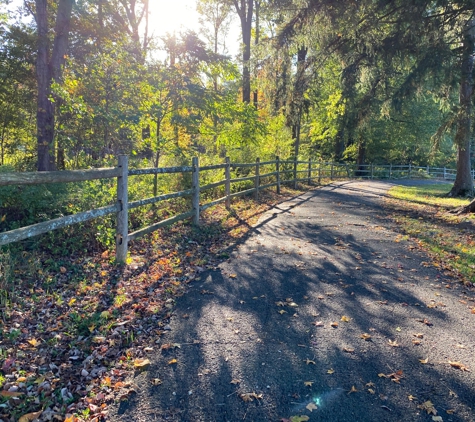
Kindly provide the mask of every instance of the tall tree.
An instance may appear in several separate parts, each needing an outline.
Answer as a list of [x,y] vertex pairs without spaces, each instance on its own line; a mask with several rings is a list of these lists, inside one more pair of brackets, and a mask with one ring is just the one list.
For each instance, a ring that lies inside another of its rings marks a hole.
[[36,21],[38,46],[36,70],[38,87],[37,108],[37,148],[38,156],[37,167],[38,171],[49,171],[55,169],[54,138],[55,106],[51,99],[53,82],[59,83],[61,79],[62,69],[67,51],[72,10],[75,0],[59,0],[53,32],[54,36],[52,50],[49,35],[50,29],[49,12],[52,5],[48,5],[48,0],[35,0],[36,8],[34,16]]
[[243,48],[242,49],[242,64],[243,68],[242,73],[242,101],[249,104],[251,100],[251,86],[250,69],[251,47],[251,41],[252,25],[254,6],[254,0],[233,0],[236,11],[240,19]]

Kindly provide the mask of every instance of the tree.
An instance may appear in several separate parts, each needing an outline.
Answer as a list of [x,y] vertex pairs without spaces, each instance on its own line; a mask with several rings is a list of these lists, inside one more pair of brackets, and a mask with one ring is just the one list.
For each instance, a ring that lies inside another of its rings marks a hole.
[[251,40],[252,24],[254,5],[254,0],[232,0],[240,20],[243,46],[242,53],[242,64],[243,68],[242,73],[242,101],[246,103],[251,103],[251,86],[250,69],[251,47]]
[[35,0],[36,8],[34,15],[37,28],[37,58],[36,69],[38,90],[37,103],[37,148],[38,156],[37,167],[38,171],[49,171],[55,169],[54,144],[55,106],[51,98],[52,94],[51,86],[54,82],[60,83],[64,61],[67,52],[72,10],[75,0],[59,0],[54,27],[54,39],[52,49],[49,34],[50,30],[49,13],[51,7],[46,0]]
[[473,182],[471,170],[470,151],[471,132],[472,100],[474,77],[473,79],[475,44],[475,20],[471,19],[465,23],[462,51],[460,90],[459,102],[460,107],[455,138],[455,143],[457,147],[457,172],[453,187],[449,193],[449,196],[473,196]]

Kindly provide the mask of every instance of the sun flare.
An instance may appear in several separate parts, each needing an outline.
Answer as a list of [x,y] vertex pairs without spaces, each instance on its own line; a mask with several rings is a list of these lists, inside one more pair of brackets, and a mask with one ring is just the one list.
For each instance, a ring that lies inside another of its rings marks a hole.
[[198,14],[196,10],[196,4],[195,0],[150,0],[150,10],[149,25],[151,34],[158,36],[168,33],[178,32],[188,29],[197,31],[199,29]]

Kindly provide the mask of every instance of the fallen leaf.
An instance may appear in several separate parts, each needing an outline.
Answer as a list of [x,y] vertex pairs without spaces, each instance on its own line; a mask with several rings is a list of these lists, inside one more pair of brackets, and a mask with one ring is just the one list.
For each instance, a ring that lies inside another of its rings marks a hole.
[[412,335],[418,338],[421,339],[424,337],[423,333],[415,333]]
[[175,359],[172,359],[169,361],[168,362],[169,365],[173,364],[177,364],[178,360],[177,362],[177,359],[173,358]]
[[1,396],[6,397],[19,397],[25,394],[21,392],[2,391],[1,390],[0,394]]
[[311,360],[307,358],[307,359],[303,361],[305,361],[307,365],[311,364],[315,365],[316,364],[315,361]]
[[411,395],[408,396],[409,401],[413,401],[418,399],[415,397],[416,396]]
[[322,321],[318,321],[311,323],[317,327],[320,327],[324,325]]
[[288,306],[293,307],[298,307],[298,304],[294,303],[296,302],[294,302],[288,303]]
[[230,383],[233,384],[239,384],[241,381],[238,379],[232,379]]
[[462,371],[470,372],[470,371],[467,366],[466,367],[463,363],[454,361],[448,361],[449,364],[453,367]]
[[428,357],[425,359],[419,359],[419,362],[423,364],[427,364],[428,362]]
[[396,331],[400,332],[403,330],[399,327],[396,327]]
[[149,359],[143,359],[139,358],[134,360],[134,366],[136,369],[143,370],[149,367],[151,362],[150,361]]
[[364,333],[359,336],[366,341],[367,341],[371,339],[371,335],[366,333]]
[[40,411],[26,414],[20,417],[18,421],[19,422],[29,422],[34,421],[34,420],[39,418],[39,417],[43,412],[41,409]]
[[276,304],[276,305],[281,307],[285,306],[285,303],[283,301],[279,301],[274,303]]
[[310,411],[311,413],[313,410],[317,410],[318,408],[315,403],[312,402],[310,403],[306,406],[306,409]]
[[441,416],[432,416],[432,421],[437,422],[443,422],[443,420]]
[[282,309],[283,310],[278,311],[282,316],[284,313],[288,313],[286,311]]
[[341,317],[341,321],[346,322],[350,322],[351,318],[348,318],[350,317],[344,315],[344,316]]
[[392,341],[393,340],[389,340],[388,343],[390,346],[395,347],[399,347],[399,345],[396,340]]
[[257,394],[254,392],[250,393],[243,393],[239,394],[239,396],[243,401],[247,402],[251,402],[255,399],[262,399],[263,395],[261,394]]
[[303,385],[310,387],[313,385],[313,382],[309,381],[307,381],[303,383],[305,384]]
[[368,392],[371,394],[375,394],[375,390],[370,388],[368,388]]
[[302,416],[291,416],[290,419],[291,422],[305,422],[309,420],[310,419],[309,417],[305,415],[300,415]]
[[332,322],[331,325],[331,327],[336,328],[339,326],[338,322]]
[[358,392],[358,391],[354,385],[353,385],[348,393],[349,394],[353,393]]
[[437,415],[437,411],[434,407],[433,403],[429,400],[418,406],[418,408],[419,408],[426,411],[428,415],[429,414]]
[[327,374],[332,374],[336,371],[332,368],[328,370],[327,369]]
[[159,378],[155,378],[151,380],[151,384],[155,386],[161,385],[162,384],[162,380],[159,379]]
[[380,373],[379,372],[378,377],[383,378],[387,378],[387,377],[384,373]]
[[347,347],[346,346],[343,350],[344,352],[349,353],[354,353],[355,349]]
[[31,346],[36,347],[39,343],[40,345],[40,341],[37,340],[33,338],[34,339],[28,340],[27,341]]
[[232,278],[236,278],[237,276],[237,274],[229,274],[229,277]]
[[446,412],[447,414],[451,414],[450,415],[455,413],[455,409],[447,409]]

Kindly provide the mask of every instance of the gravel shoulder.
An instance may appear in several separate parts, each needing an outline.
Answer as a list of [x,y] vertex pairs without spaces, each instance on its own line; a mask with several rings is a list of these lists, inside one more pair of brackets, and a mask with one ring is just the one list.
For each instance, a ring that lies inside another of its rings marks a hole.
[[246,240],[232,250],[229,260],[191,283],[189,291],[177,301],[167,332],[155,347],[148,370],[137,374],[133,380],[137,393],[118,403],[110,414],[110,421],[285,421],[304,414],[311,421],[475,421],[475,405],[475,336],[474,323],[475,291],[464,286],[435,265],[414,243],[400,235],[385,214],[382,204],[391,183],[370,181],[345,181],[334,183],[299,196],[277,206],[264,215]]

